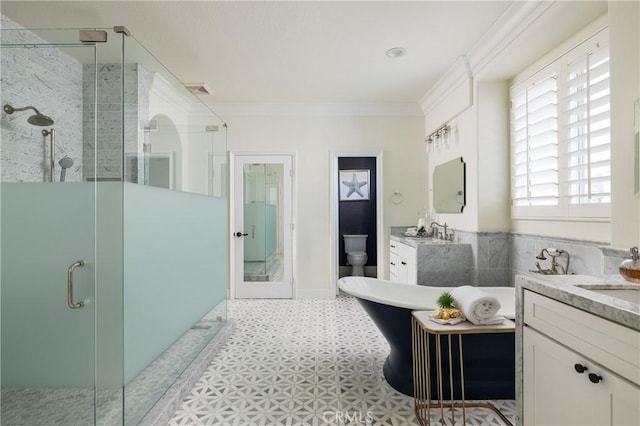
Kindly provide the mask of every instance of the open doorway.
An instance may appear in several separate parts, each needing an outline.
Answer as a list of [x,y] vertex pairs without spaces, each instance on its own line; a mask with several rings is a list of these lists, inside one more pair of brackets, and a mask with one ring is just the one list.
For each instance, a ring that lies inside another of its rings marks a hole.
[[350,275],[363,275],[373,277],[384,276],[383,250],[382,209],[382,153],[365,153],[349,154],[334,153],[332,169],[332,249],[332,274],[336,283],[339,278]]

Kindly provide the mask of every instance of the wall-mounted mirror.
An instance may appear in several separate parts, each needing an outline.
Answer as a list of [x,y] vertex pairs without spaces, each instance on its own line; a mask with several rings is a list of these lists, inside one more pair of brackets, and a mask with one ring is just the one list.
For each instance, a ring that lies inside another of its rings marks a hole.
[[461,213],[466,205],[465,190],[465,176],[466,172],[465,163],[461,156],[455,159],[439,165],[435,167],[433,177],[433,207],[437,213]]

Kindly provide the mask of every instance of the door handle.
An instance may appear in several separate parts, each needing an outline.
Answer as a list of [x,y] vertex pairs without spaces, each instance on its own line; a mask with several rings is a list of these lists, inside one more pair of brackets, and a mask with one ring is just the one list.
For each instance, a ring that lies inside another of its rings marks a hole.
[[249,235],[247,233],[237,232],[235,234],[236,237],[241,237]]
[[82,308],[84,305],[83,301],[78,302],[74,302],[73,293],[73,276],[74,270],[78,267],[83,267],[84,263],[81,259],[69,265],[67,273],[67,296],[68,300],[67,300],[69,308],[74,309]]

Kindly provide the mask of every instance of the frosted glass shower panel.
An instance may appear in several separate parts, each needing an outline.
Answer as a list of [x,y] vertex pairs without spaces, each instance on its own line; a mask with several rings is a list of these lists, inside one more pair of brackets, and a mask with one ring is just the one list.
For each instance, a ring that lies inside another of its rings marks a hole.
[[[226,124],[133,38],[113,28],[94,30],[106,36],[107,42],[81,42],[81,30],[26,30],[2,14],[0,101],[1,315],[1,370],[2,395],[0,424],[138,424],[167,391],[175,379],[226,323],[228,221]],[[70,273],[69,266],[81,260],[82,264]]]
[[[16,417],[35,422],[39,414],[26,394],[22,395],[22,391],[50,393],[50,404],[58,411],[76,412],[80,418],[93,420],[94,378],[94,295],[95,258],[94,253],[94,186],[88,183],[53,184],[49,183],[3,183],[1,189],[2,220],[1,224],[2,242],[2,320],[2,423],[12,424]],[[67,269],[76,260],[82,260],[85,265],[74,272],[73,298],[75,302],[83,301],[84,307],[71,310],[67,303]],[[57,388],[68,388],[64,395],[49,392]]]
[[[85,91],[96,93],[95,79],[86,80],[85,67],[95,67],[98,50],[95,45],[80,43],[75,30],[26,30],[2,15],[0,59],[1,67],[0,166],[2,183],[0,187],[1,229],[1,369],[2,395],[0,424],[43,424],[60,425],[73,423],[94,424],[102,413],[93,403],[103,395],[98,389],[96,339],[99,323],[96,319],[96,186],[86,179],[92,173],[83,166],[98,163],[97,152],[86,149],[89,144],[95,144],[95,127],[88,109],[95,98],[85,98]],[[117,370],[109,373],[117,377]]]
[[[124,267],[125,289],[124,331],[125,403],[131,400],[136,410],[126,410],[126,424],[137,424],[198,353],[226,322],[227,252],[221,242],[227,238],[227,206],[226,199],[126,183],[124,187],[124,258],[129,260]],[[149,371],[157,371],[156,377],[147,377]]]

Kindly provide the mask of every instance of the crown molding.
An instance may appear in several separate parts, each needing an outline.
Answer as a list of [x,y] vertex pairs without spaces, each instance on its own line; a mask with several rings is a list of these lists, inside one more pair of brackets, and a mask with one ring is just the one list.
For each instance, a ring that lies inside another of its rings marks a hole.
[[230,102],[226,103],[222,102],[210,104],[216,114],[223,116],[272,116],[276,115],[301,116],[424,116],[417,102],[395,103],[352,103],[348,102],[340,103],[316,102],[268,102],[258,103]]
[[469,84],[469,89],[472,93],[473,83],[473,74],[470,68],[466,55],[459,57],[454,63],[439,79],[419,102],[423,112],[426,115],[454,90],[464,84]]
[[556,0],[550,1],[514,1],[506,10],[491,26],[469,51],[466,55],[459,57],[445,73],[420,100],[421,109],[426,114],[454,90],[467,81],[473,87],[473,77],[480,71],[517,38],[522,32],[545,12]]
[[479,72],[507,47],[523,32],[535,21],[547,11],[555,2],[555,0],[547,1],[539,1],[514,1],[507,9],[492,25],[489,29],[470,50],[467,55],[473,75],[475,75]]

